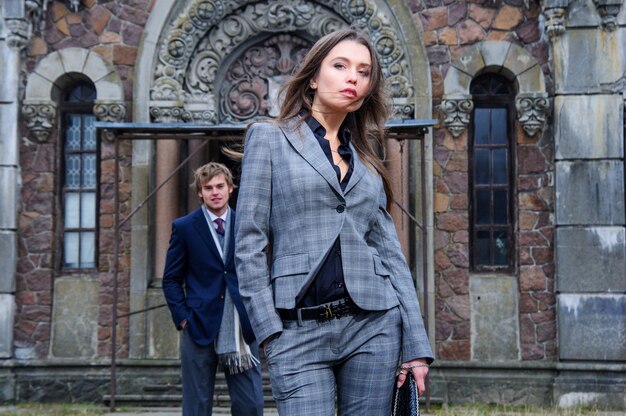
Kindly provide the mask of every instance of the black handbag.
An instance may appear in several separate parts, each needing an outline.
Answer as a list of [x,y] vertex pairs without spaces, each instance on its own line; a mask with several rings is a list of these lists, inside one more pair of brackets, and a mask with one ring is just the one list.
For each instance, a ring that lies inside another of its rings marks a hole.
[[420,414],[418,398],[419,400],[417,386],[412,374],[409,370],[404,383],[399,389],[394,383],[394,391],[391,416],[419,416]]

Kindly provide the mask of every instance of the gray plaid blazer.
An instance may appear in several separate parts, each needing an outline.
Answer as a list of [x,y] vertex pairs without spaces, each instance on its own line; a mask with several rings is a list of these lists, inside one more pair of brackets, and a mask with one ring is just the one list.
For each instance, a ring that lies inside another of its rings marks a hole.
[[353,147],[354,170],[345,191],[341,190],[336,174],[308,126],[297,117],[282,123],[262,122],[251,125],[246,134],[241,178],[237,206],[235,259],[241,297],[246,308],[257,340],[261,342],[274,333],[282,331],[282,322],[275,308],[294,309],[296,296],[315,275],[336,239],[340,235],[345,284],[350,296],[359,307],[365,310],[380,311],[399,306],[402,318],[402,361],[425,357],[432,359],[432,352],[426,335],[412,278],[397,237],[392,219],[386,210],[386,196],[380,176],[360,160]]

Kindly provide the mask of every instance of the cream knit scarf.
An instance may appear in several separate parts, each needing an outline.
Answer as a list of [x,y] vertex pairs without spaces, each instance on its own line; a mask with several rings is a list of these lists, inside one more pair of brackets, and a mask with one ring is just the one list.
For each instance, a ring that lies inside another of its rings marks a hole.
[[[252,354],[250,349],[244,338],[240,322],[240,318],[227,288],[226,287],[224,299],[224,310],[222,319],[215,345],[216,351],[218,355],[219,363],[223,370],[233,374],[241,373],[259,364],[259,360]],[[202,209],[208,224],[213,240],[224,262],[228,253],[222,247],[213,222],[206,207],[202,204]],[[231,237],[227,225],[224,240],[224,247],[228,247],[229,240]]]

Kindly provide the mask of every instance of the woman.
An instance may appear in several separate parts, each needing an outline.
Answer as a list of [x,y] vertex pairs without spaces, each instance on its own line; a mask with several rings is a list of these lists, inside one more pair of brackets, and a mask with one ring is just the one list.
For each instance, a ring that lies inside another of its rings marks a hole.
[[389,415],[396,368],[401,363],[397,384],[403,384],[407,371],[412,371],[421,393],[432,357],[411,276],[388,211],[388,182],[382,164],[369,144],[369,139],[382,140],[388,106],[383,91],[381,67],[376,54],[367,38],[351,28],[334,32],[320,39],[312,48],[283,90],[285,98],[277,121],[253,124],[246,134],[236,225],[236,263],[241,295],[257,338],[265,350],[275,400],[281,415],[334,415],[336,405],[340,415]]

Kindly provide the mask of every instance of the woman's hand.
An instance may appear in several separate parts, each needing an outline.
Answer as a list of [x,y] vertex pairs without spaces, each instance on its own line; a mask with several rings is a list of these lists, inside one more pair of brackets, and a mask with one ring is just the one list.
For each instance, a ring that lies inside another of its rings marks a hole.
[[399,374],[397,378],[397,387],[401,387],[404,383],[407,377],[408,371],[412,371],[412,373],[417,385],[419,394],[420,396],[424,394],[425,390],[425,380],[428,373],[429,369],[426,359],[417,359],[402,364],[400,368]]

